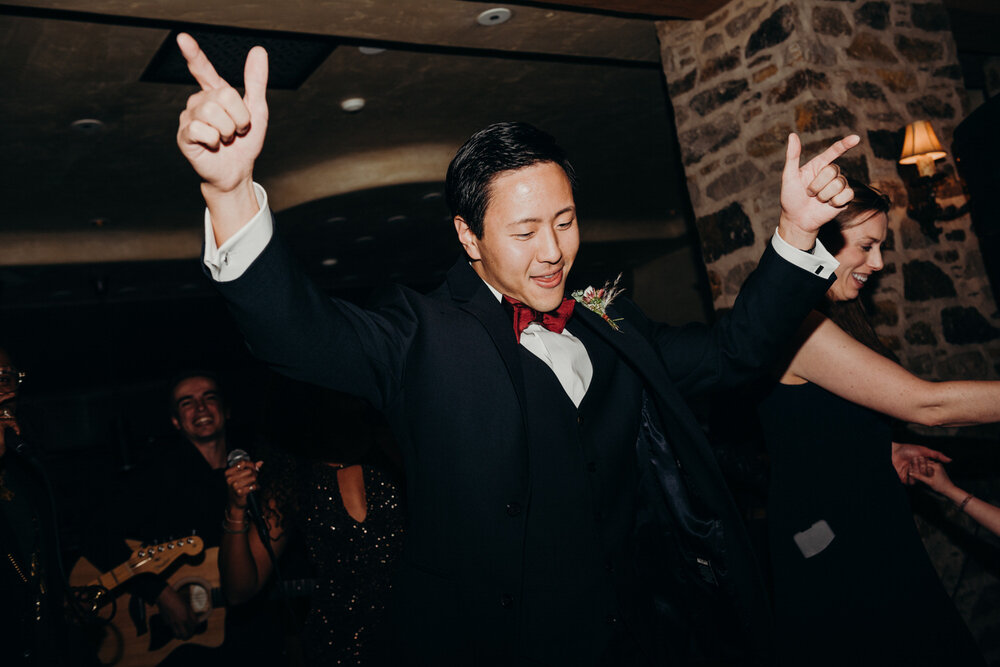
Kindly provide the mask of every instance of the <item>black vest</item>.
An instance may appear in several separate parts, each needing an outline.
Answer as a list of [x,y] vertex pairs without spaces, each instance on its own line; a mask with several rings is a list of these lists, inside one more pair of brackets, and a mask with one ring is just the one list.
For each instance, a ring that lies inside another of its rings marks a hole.
[[522,602],[519,616],[520,662],[546,664],[615,664],[608,652],[618,656],[623,647],[635,642],[628,638],[640,609],[631,549],[637,491],[636,438],[639,420],[642,385],[637,375],[621,361],[612,349],[585,326],[570,327],[587,348],[595,372],[580,408],[576,408],[549,367],[522,346],[520,350],[526,392],[530,497],[526,513]]

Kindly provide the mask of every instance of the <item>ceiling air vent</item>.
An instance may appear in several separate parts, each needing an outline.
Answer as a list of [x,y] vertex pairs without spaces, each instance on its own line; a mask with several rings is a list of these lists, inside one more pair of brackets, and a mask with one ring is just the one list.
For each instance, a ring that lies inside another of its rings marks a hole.
[[[269,53],[268,89],[297,89],[329,55],[338,44],[329,38],[278,35],[274,33],[207,29],[186,31],[194,37],[222,77],[237,88],[242,86],[244,65],[247,53],[255,45],[262,45]],[[176,44],[177,31],[172,31],[154,56],[140,80],[144,82],[196,85]]]

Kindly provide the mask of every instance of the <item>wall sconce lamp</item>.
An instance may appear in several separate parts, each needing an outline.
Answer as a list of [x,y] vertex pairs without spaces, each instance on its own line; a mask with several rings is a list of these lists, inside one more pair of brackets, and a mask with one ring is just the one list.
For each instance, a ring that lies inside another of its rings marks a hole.
[[934,161],[943,158],[948,154],[943,149],[929,121],[916,121],[906,126],[903,150],[899,160],[899,164],[916,164],[920,176],[933,176],[935,171]]

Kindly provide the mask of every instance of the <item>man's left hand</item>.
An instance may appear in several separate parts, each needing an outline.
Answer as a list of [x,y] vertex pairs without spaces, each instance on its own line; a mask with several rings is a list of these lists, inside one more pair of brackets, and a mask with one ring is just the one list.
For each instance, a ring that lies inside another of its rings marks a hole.
[[841,208],[853,199],[854,194],[834,161],[861,141],[859,135],[849,135],[836,142],[825,151],[800,167],[801,145],[799,137],[792,132],[788,138],[780,197],[781,209],[778,232],[784,241],[803,250],[810,250],[814,245],[819,228],[838,214]]

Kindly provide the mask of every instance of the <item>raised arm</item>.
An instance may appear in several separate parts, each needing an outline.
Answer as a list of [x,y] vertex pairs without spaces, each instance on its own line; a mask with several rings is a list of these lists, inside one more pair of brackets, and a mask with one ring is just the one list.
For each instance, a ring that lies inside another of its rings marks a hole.
[[193,37],[183,32],[176,37],[178,45],[191,73],[202,89],[190,97],[180,117],[177,139],[181,151],[202,179],[201,189],[210,213],[217,245],[221,245],[247,223],[259,211],[252,185],[252,174],[255,161],[262,148],[268,122],[268,109],[265,95],[268,76],[267,52],[261,47],[254,47],[247,56],[244,74],[245,93],[243,97],[219,75]]
[[646,334],[657,346],[672,379],[684,394],[737,385],[752,379],[774,363],[778,355],[829,286],[829,277],[837,264],[832,258],[822,262],[824,269],[816,272],[817,258],[803,251],[813,249],[818,229],[837,214],[854,196],[832,161],[860,142],[856,135],[850,135],[834,143],[820,155],[800,167],[801,148],[797,135],[789,135],[781,188],[781,214],[777,231],[782,240],[793,247],[784,253],[776,242],[769,244],[756,270],[747,278],[732,309],[711,327],[692,325],[682,328],[654,325]]
[[787,377],[795,377],[814,383],[847,400],[905,421],[932,426],[957,426],[1000,421],[1000,381],[968,381],[930,382],[916,377],[897,364],[861,344],[820,313],[813,313],[803,326],[803,339],[788,368]]

